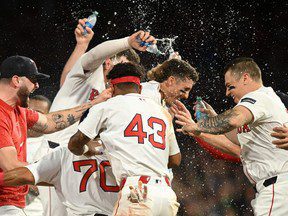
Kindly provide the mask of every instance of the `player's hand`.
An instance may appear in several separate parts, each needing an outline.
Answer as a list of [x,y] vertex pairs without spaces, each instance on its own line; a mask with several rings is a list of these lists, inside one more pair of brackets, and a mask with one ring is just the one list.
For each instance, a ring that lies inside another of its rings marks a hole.
[[169,112],[173,114],[177,119],[175,122],[179,125],[182,126],[189,123],[194,122],[189,111],[185,106],[183,103],[178,100],[176,100],[169,109]]
[[288,150],[288,127],[284,125],[283,127],[277,127],[273,128],[273,131],[275,132],[271,133],[272,138],[273,137],[278,138],[278,140],[275,140],[271,142],[276,145],[279,148]]
[[100,139],[97,139],[89,141],[86,145],[88,147],[84,147],[84,150],[83,155],[87,157],[90,157],[96,155],[101,155],[103,154],[102,141]]
[[78,45],[86,45],[88,46],[90,42],[94,35],[94,33],[92,29],[86,26],[85,28],[87,32],[87,33],[84,37],[84,34],[83,36],[84,30],[83,26],[85,26],[85,22],[88,20],[85,18],[84,19],[80,19],[78,20],[78,24],[74,32],[77,44]]
[[132,187],[134,186],[129,186],[130,190],[130,195],[128,196],[128,200],[133,203],[138,203],[145,202],[147,199],[147,194],[148,192],[147,187],[145,184],[143,188],[143,184],[142,181],[138,181],[138,187],[136,188]]
[[[218,115],[211,105],[207,103],[207,102],[203,100],[204,105],[205,103],[206,109],[204,108],[200,108],[200,112],[204,113],[208,115],[208,117],[214,117]],[[194,107],[193,105],[193,110],[197,109],[196,108],[196,104]],[[194,114],[194,117],[196,117],[196,111]]]
[[113,91],[113,89],[112,88],[108,88],[104,90],[97,96],[95,96],[97,97],[90,102],[94,105],[105,101],[112,97]]
[[128,40],[129,45],[135,49],[139,50],[140,51],[146,51],[147,47],[145,46],[140,46],[140,42],[143,41],[148,43],[151,42],[155,44],[156,43],[156,39],[148,32],[146,32],[141,30],[131,35]]

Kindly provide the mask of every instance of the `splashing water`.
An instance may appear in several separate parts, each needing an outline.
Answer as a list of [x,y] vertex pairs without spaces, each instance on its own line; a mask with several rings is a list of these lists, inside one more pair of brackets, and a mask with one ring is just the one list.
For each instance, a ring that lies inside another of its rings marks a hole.
[[175,42],[175,41],[178,37],[179,36],[175,36],[172,38],[165,38],[155,39],[157,40],[157,44],[158,48],[163,54],[164,55],[170,54],[174,53],[173,45]]

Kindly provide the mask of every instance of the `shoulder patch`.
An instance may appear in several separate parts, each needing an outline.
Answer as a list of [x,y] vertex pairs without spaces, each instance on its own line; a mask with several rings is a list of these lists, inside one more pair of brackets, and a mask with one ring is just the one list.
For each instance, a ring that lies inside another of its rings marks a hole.
[[243,100],[242,98],[240,102],[247,102],[253,104],[255,104],[256,100],[251,98],[243,98]]

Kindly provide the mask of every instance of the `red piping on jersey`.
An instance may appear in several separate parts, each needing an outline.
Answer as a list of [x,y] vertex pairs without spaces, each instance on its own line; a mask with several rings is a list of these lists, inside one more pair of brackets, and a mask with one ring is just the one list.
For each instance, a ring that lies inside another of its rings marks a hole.
[[114,85],[119,83],[132,82],[138,85],[140,85],[140,78],[135,76],[124,76],[126,77],[122,77],[113,79],[112,78],[110,82]]
[[272,186],[272,192],[273,190],[272,195],[272,201],[269,213],[269,216],[271,216],[273,206],[274,202],[274,183]]

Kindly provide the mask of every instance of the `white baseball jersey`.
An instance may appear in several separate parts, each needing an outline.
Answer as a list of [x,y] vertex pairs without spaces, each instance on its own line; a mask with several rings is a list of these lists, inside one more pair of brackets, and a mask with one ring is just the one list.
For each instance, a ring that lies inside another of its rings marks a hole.
[[67,207],[67,211],[76,215],[94,215],[95,213],[104,214],[111,214],[113,210],[114,204],[116,202],[119,189],[112,173],[110,164],[108,160],[100,155],[94,157],[76,156],[69,151],[67,147],[58,147],[56,150],[45,156],[37,162],[26,166],[32,173],[35,179],[35,184],[41,182],[45,182],[53,184],[59,197],[63,199],[63,204]]
[[[80,105],[86,102],[90,99],[92,99],[104,90],[105,88],[103,69],[102,65],[106,58],[116,54],[122,51],[130,48],[127,37],[122,39],[107,41],[97,46],[88,52],[83,55],[76,63],[68,74],[65,81],[63,85],[58,92],[52,104],[50,111],[51,112],[72,108]],[[78,122],[73,125],[65,129],[55,133],[51,134],[45,135],[48,140],[59,143],[62,146],[67,146],[68,143],[71,136],[74,135],[77,131]],[[89,71],[84,71],[83,65],[85,64]]]
[[100,132],[100,137],[105,147],[105,151],[111,164],[113,173],[119,185],[122,178],[129,176],[137,176],[141,175],[154,176],[166,176],[169,174],[168,167],[167,168],[169,156],[174,155],[180,152],[175,136],[170,114],[162,107],[156,103],[151,98],[138,94],[127,94],[114,97],[105,102],[96,105],[91,108],[87,117],[80,124],[78,128],[80,131],[93,140]]
[[255,183],[259,181],[281,173],[288,172],[288,151],[276,147],[272,142],[275,138],[271,136],[274,127],[283,125],[283,124],[288,122],[288,115],[284,105],[271,87],[263,87],[253,92],[251,92],[242,97],[237,106],[243,106],[250,110],[253,115],[253,122],[240,128],[237,135],[241,146],[241,157],[245,174],[252,183]]
[[34,157],[39,158],[37,155],[39,151],[43,148],[43,145],[42,145],[45,139],[44,140],[44,136],[39,136],[41,137],[29,137],[27,140],[27,161],[28,163],[32,163],[36,161]]
[[151,81],[142,83],[141,82],[142,88],[141,94],[151,98],[157,103],[160,105],[165,105],[165,104],[161,98],[160,89],[160,83],[156,81]]

